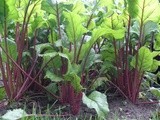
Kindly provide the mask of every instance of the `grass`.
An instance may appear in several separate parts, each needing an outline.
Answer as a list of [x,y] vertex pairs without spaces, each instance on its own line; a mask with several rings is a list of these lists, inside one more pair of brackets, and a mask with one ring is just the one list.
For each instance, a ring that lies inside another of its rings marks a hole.
[[151,118],[150,120],[160,120],[160,111],[156,110],[156,111],[152,113]]
[[[46,113],[41,114],[41,110],[38,109],[33,106],[32,110],[32,114],[28,114],[28,116],[25,116],[20,119],[23,120],[99,120],[99,119],[92,115],[86,114],[75,116],[74,116],[70,114],[66,114],[66,115],[62,113],[62,111],[65,107],[62,106],[57,109],[52,110],[50,106],[48,104],[47,109],[45,112]],[[26,107],[23,109],[26,110]]]

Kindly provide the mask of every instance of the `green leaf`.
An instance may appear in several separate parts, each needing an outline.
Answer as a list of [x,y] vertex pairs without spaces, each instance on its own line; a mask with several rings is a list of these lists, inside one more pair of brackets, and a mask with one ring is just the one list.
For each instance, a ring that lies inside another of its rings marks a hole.
[[108,13],[109,12],[115,10],[113,9],[114,7],[114,1],[112,0],[106,1],[108,0],[99,0],[99,5],[102,7],[106,7],[107,6]]
[[102,22],[101,26],[108,29],[109,28],[115,30],[124,29],[124,20],[122,16],[123,15],[120,15],[116,13],[113,14],[113,15],[109,17],[105,17],[103,23]]
[[106,29],[104,28],[99,27],[95,28],[92,32],[92,35],[90,39],[84,44],[83,44],[81,53],[80,54],[80,60],[83,60],[87,52],[88,54],[89,51],[97,40],[102,36],[106,34]]
[[46,11],[46,12],[51,14],[55,14],[56,10],[55,12],[55,7],[52,2],[51,0],[43,0],[42,3],[41,9]]
[[154,51],[153,50],[152,55],[153,58],[159,55],[160,55],[160,51]]
[[82,89],[82,87],[80,83],[81,79],[80,78],[76,73],[72,72],[65,74],[64,79],[66,81],[70,81],[71,83],[71,84],[75,90],[76,92],[80,92]]
[[149,71],[154,72],[158,69],[158,66],[160,66],[160,61],[156,60],[153,60],[153,65],[152,63],[151,70]]
[[88,31],[86,29],[83,25],[83,19],[81,18],[84,18],[76,13],[72,12],[64,12],[64,15],[67,20],[66,30],[68,38],[69,38],[69,41],[73,43],[74,41],[78,41],[83,37],[81,36]]
[[[139,20],[140,21],[142,20],[143,23],[146,23],[148,21],[153,21],[157,22],[158,21],[160,16],[159,14],[160,8],[160,4],[158,0],[136,0],[137,2],[136,7],[138,8],[134,8],[138,11],[138,13],[133,9],[132,8],[132,12],[136,12],[137,16],[136,16]],[[132,7],[132,2],[134,2],[130,0],[131,5]]]
[[109,111],[107,99],[106,95],[101,93],[97,91],[93,91],[88,97],[83,93],[83,97],[82,99],[83,103],[87,105],[87,107],[92,109],[93,108],[95,109],[97,113],[99,118],[106,120],[106,115],[107,115]]
[[123,28],[117,30],[113,30],[108,28],[107,30],[106,28],[107,34],[106,32],[107,36],[111,36],[115,38],[116,39],[122,39],[124,37],[125,33],[125,29]]
[[[152,54],[148,48],[146,47],[141,47],[138,52],[138,67],[139,71],[143,72],[144,71],[149,71],[151,69],[153,62],[153,58]],[[134,68],[135,67],[136,61],[136,56],[132,59],[131,64]]]
[[[88,56],[88,60],[87,58],[85,69],[87,69],[91,67],[95,62],[97,54],[95,54],[95,52],[92,48]],[[85,59],[83,59],[82,64],[84,63]]]
[[[45,87],[48,91],[54,94],[56,94],[56,93],[58,90],[57,84],[55,83],[50,83],[49,85]],[[53,96],[51,96],[51,95],[47,93],[47,94],[49,101],[53,100]]]
[[63,79],[59,77],[52,72],[48,70],[46,73],[45,77],[43,78],[47,78],[54,82],[59,82],[63,80]]
[[6,18],[7,22],[8,22],[12,20],[16,20],[18,17],[18,12],[15,6],[16,0],[1,0],[0,9],[0,22],[4,23],[2,22],[4,22],[4,18]]
[[151,87],[150,90],[150,92],[160,100],[160,89],[158,88]]
[[57,0],[57,4],[56,1],[52,0],[43,0],[42,3],[42,8],[41,6],[42,10],[44,10],[48,13],[50,14],[57,15],[57,7],[58,7],[59,14],[58,12],[59,15],[63,10],[71,11],[70,10],[72,9],[73,5],[74,4],[69,4],[62,2],[61,2],[58,0]]
[[139,10],[137,4],[138,6],[138,0],[133,0],[135,1],[129,0],[127,0],[128,6],[128,12],[132,18],[135,18],[138,14]]
[[31,24],[32,30],[33,31],[34,31],[38,28],[42,27],[42,26],[45,22],[43,18],[41,17],[43,16],[38,16],[38,18],[37,16]]
[[156,40],[154,44],[154,49],[156,50],[160,50],[160,34],[157,34],[156,36]]
[[131,33],[134,33],[139,36],[140,32],[140,25],[138,21],[134,21],[132,26],[131,27]]
[[123,23],[124,25],[123,21],[124,22],[121,15],[119,15],[115,13],[110,17],[106,18],[105,18],[103,23],[101,24],[102,28],[105,28],[106,30],[106,37],[114,37],[116,39],[122,39],[124,37],[125,33],[125,29]]
[[84,13],[86,10],[83,2],[81,1],[76,1],[76,2],[73,7],[72,10],[73,12],[78,13]]
[[[37,54],[40,54],[45,48],[45,50],[49,49],[47,50],[52,49],[52,47],[50,43],[43,43],[41,44],[36,45],[35,49],[36,49]],[[33,48],[33,47],[32,46],[32,48]]]
[[[17,54],[17,49],[15,41],[12,39],[7,39],[8,49],[8,55],[9,55],[15,60],[16,60],[18,53]],[[7,56],[2,50],[2,56],[3,62],[7,62]],[[2,47],[6,50],[5,43],[5,41],[4,40],[0,43]]]
[[144,25],[144,36],[146,36],[152,33],[153,31],[154,33],[159,31],[158,24],[155,22],[151,21],[147,21]]
[[6,3],[6,0],[1,0],[0,9],[0,23],[1,25],[4,21],[5,17],[7,17],[9,11],[9,7]]
[[98,77],[92,86],[92,90],[93,88],[94,90],[98,87],[99,87],[105,83],[105,82],[109,81],[107,77],[99,77],[99,79]]
[[0,86],[0,100],[3,100],[6,94],[4,87]]

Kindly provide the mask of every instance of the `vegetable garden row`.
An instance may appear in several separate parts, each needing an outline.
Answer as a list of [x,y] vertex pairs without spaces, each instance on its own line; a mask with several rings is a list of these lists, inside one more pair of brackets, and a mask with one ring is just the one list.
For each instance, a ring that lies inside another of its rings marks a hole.
[[141,83],[145,81],[145,90],[150,92],[160,98],[160,90],[157,88],[150,87],[150,85],[155,84],[159,73],[157,70],[160,63],[157,58],[160,53],[160,28],[159,24],[160,20],[160,4],[158,0],[95,0],[91,1],[79,0],[71,0],[63,2],[52,0],[1,0],[0,9],[0,46],[1,50],[0,55],[0,65],[1,75],[4,86],[0,88],[5,90],[8,101],[17,101],[23,97],[27,91],[35,91],[39,90],[45,92],[51,98],[58,100],[63,104],[69,104],[72,114],[74,115],[78,114],[81,106],[81,101],[90,108],[94,108],[100,118],[104,119],[109,111],[106,94],[108,85],[114,87],[125,97],[135,104],[137,102],[142,85]]

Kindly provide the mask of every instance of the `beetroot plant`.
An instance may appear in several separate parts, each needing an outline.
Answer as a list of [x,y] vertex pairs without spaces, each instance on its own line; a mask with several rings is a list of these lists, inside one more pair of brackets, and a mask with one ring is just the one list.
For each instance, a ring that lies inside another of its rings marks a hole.
[[[142,80],[144,75],[146,71],[150,72],[156,70],[159,64],[159,61],[152,59],[160,53],[158,52],[151,52],[150,48],[150,44],[151,44],[155,41],[155,37],[159,31],[158,26],[159,16],[157,13],[159,10],[159,2],[156,0],[148,1],[150,0],[142,0],[140,1],[136,0],[134,1],[128,0],[124,1],[114,2],[113,3],[116,7],[111,10],[113,14],[110,16],[104,19],[103,27],[104,26],[111,32],[105,36],[106,40],[105,45],[102,52],[103,58],[105,62],[104,62],[107,68],[107,73],[111,76],[112,80],[112,85],[116,86],[121,92],[124,96],[134,103],[136,103],[138,96]],[[115,71],[117,72],[110,72]]]
[[[0,67],[2,75],[2,78],[7,96],[9,100],[19,100],[25,92],[31,85],[34,82],[43,89],[47,90],[41,85],[41,84],[37,82],[37,80],[40,74],[46,65],[42,66],[37,72],[37,64],[39,60],[38,57],[33,51],[35,51],[35,46],[37,43],[37,38],[36,40],[38,30],[37,30],[39,26],[35,24],[37,20],[39,20],[39,24],[42,24],[42,22],[40,23],[41,14],[38,14],[37,11],[41,11],[43,14],[43,12],[40,8],[41,2],[40,0],[34,1],[30,0],[27,2],[23,1],[9,0],[7,1],[3,0],[1,6],[1,12],[0,17],[1,22],[0,27],[1,25],[1,30],[0,34],[1,36],[0,40],[1,40],[0,46],[1,50],[0,57]],[[30,44],[31,40],[30,38],[32,38],[33,44]],[[35,21],[34,25],[33,23],[33,18]],[[32,26],[30,28],[30,26],[32,22]],[[36,71],[36,76],[35,74]]]
[[53,58],[51,57],[56,57],[48,66],[45,77],[49,79],[54,83],[51,84],[57,84],[59,89],[60,101],[64,104],[69,104],[71,108],[71,112],[76,115],[79,111],[82,98],[82,91],[86,85],[87,81],[85,77],[86,77],[86,72],[93,64],[96,59],[96,53],[93,48],[93,46],[100,37],[105,34],[105,30],[103,28],[96,26],[96,22],[95,19],[99,17],[97,17],[97,8],[101,5],[100,1],[90,6],[79,1],[74,2],[74,4],[69,2],[61,3],[55,2],[55,3],[50,0],[44,0],[42,3],[42,9],[46,11],[48,15],[48,26],[51,32],[49,39],[50,45],[55,46],[55,47],[47,50],[42,54],[38,54],[43,58],[44,62],[48,59]]

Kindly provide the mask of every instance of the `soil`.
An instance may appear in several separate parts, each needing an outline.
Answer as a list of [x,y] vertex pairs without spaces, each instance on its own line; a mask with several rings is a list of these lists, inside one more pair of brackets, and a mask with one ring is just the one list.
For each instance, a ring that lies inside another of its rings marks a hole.
[[[6,113],[7,109],[24,108],[25,104],[26,106],[26,112],[30,114],[33,112],[33,107],[36,108],[36,113],[40,113],[45,114],[47,109],[47,104],[49,103],[50,105],[50,114],[56,114],[58,111],[58,114],[62,114],[68,118],[68,117],[71,118],[66,120],[73,120],[77,119],[74,117],[78,117],[79,119],[77,120],[83,120],[85,115],[85,118],[90,118],[91,115],[92,117],[92,119],[95,120],[94,115],[95,117],[96,113],[95,110],[91,109],[89,109],[84,105],[82,103],[80,112],[78,116],[74,116],[70,114],[70,111],[69,106],[63,106],[58,102],[54,100],[51,101],[53,102],[49,102],[47,99],[43,94],[35,94],[28,97],[26,96],[20,101],[16,103],[13,103],[9,106],[2,107],[2,104],[6,104],[5,102],[1,102],[0,105],[0,116]],[[143,103],[135,105],[130,102],[121,96],[119,95],[114,95],[112,96],[108,96],[108,102],[110,111],[107,119],[105,120],[151,120],[151,117],[153,113],[154,112],[159,108],[158,105],[159,104],[143,104]]]
[[151,120],[151,119],[153,116],[154,112],[155,112],[159,109],[158,104],[154,103],[155,104],[147,103],[140,103],[135,105],[129,101],[120,96],[115,97],[115,96],[113,97],[108,97],[108,100],[110,111],[108,118],[108,120],[115,120],[115,119],[117,120],[116,118],[120,118],[118,120],[147,120]]

